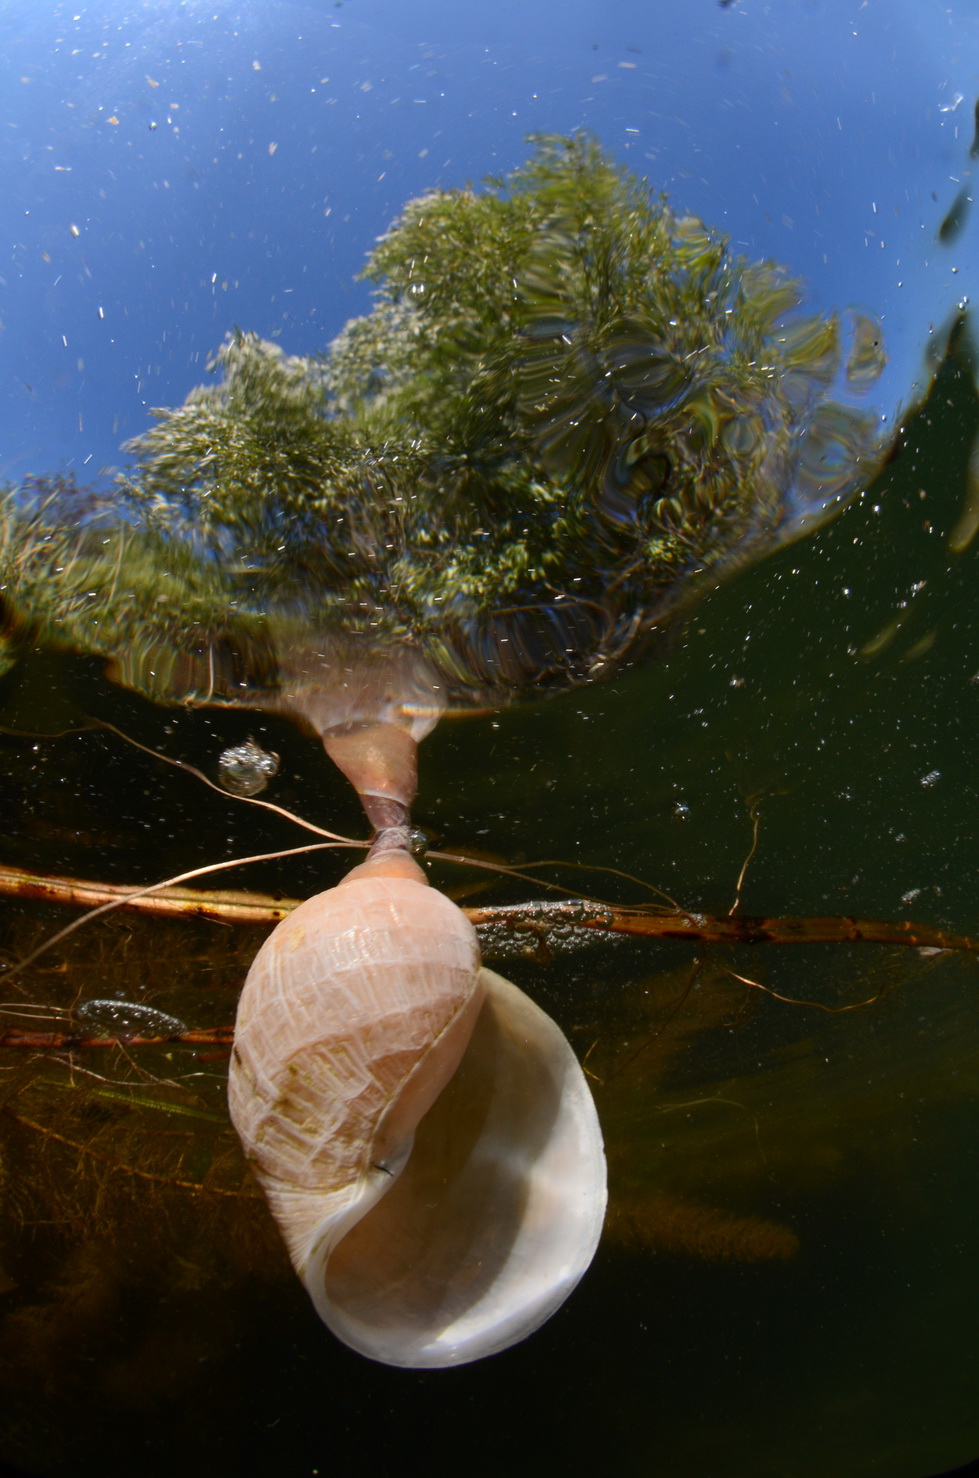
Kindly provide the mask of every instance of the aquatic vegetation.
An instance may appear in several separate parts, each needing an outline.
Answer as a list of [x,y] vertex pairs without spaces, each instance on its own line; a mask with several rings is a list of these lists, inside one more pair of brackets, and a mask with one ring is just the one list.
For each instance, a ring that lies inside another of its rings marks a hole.
[[540,137],[527,164],[483,188],[432,192],[410,202],[372,252],[364,275],[377,286],[374,311],[348,325],[320,359],[295,357],[247,332],[234,332],[213,359],[216,377],[128,445],[135,464],[110,491],[98,495],[64,483],[7,500],[1,527],[7,625],[110,657],[116,678],[157,699],[280,706],[319,728],[398,711],[418,715],[417,732],[447,707],[502,702],[606,675],[693,596],[732,569],[826,519],[873,473],[881,456],[873,410],[858,401],[885,361],[879,327],[867,317],[803,316],[803,287],[775,264],[748,264],[701,222],[677,216],[651,186],[614,164],[590,137]]

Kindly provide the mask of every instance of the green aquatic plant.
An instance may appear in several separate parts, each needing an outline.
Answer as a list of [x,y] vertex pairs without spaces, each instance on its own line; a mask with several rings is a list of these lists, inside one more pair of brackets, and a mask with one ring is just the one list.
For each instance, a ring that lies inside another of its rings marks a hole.
[[588,136],[538,138],[528,163],[482,189],[436,190],[410,202],[372,252],[364,274],[376,287],[374,311],[349,323],[320,359],[296,357],[250,333],[235,331],[213,358],[215,376],[128,445],[135,462],[107,494],[93,495],[64,482],[7,498],[0,525],[7,635],[20,629],[112,658],[115,677],[157,699],[264,703],[304,712],[302,693],[335,685],[338,669],[381,668],[387,701],[415,711],[511,700],[530,686],[558,688],[606,674],[704,586],[825,517],[872,474],[880,455],[874,415],[852,402],[884,362],[878,329],[863,317],[853,322],[849,358],[837,316],[801,317],[802,288],[775,264],[747,264],[702,223],[676,215],[650,185],[615,165]]

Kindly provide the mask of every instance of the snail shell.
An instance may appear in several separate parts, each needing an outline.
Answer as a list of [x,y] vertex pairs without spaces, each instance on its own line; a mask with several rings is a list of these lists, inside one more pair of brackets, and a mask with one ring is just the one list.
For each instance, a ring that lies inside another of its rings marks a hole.
[[407,853],[391,851],[355,868],[340,885],[305,902],[272,932],[254,961],[240,998],[229,1086],[231,1117],[284,1237],[291,1259],[320,1316],[341,1340],[371,1358],[402,1367],[447,1366],[481,1358],[526,1338],[558,1308],[592,1261],[605,1216],[605,1157],[595,1108],[580,1066],[558,1026],[517,988],[481,967],[474,930],[460,910],[434,888]]

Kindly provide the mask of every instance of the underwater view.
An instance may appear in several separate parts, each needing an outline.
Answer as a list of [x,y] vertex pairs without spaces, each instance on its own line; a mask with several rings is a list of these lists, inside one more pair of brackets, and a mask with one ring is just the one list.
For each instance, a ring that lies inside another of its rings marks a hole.
[[401,1471],[410,1452],[434,1472],[569,1471],[690,1478],[928,1478],[979,1455],[979,790],[973,746],[979,733],[979,217],[979,13],[935,0],[614,0],[469,8],[439,0],[0,1],[0,168],[6,222],[0,288],[0,1467],[15,1474],[88,1475]]

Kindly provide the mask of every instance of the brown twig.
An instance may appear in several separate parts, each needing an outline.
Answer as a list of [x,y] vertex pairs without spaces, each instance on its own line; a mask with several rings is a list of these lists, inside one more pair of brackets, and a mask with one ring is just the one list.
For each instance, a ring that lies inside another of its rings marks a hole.
[[0,1046],[49,1051],[73,1051],[77,1049],[87,1049],[173,1045],[233,1047],[233,1026],[207,1029],[190,1029],[176,1034],[151,1036],[123,1034],[114,1036],[87,1036],[79,1032],[61,1031],[44,1032],[17,1028],[0,1029]]
[[[863,942],[979,954],[979,940],[946,932],[911,920],[899,922],[843,917],[753,917],[736,914],[713,915],[690,910],[673,912],[586,902],[579,899],[464,908],[472,924],[560,948],[561,936],[579,930],[641,938],[747,945]],[[211,892],[178,887],[162,888],[152,893],[127,885],[96,884],[66,877],[40,875],[0,866],[0,893],[89,908],[111,904],[155,915],[188,916],[235,924],[274,924],[298,906],[302,900],[236,891]]]
[[205,891],[172,887],[148,895],[135,885],[98,884],[56,875],[44,876],[9,867],[0,867],[0,895],[27,897],[51,903],[91,908],[117,902],[128,909],[156,915],[180,915],[197,917],[224,923],[259,924],[275,923],[296,907],[301,900],[237,891]]
[[836,943],[854,942],[903,945],[908,947],[979,953],[979,941],[911,921],[895,922],[850,917],[752,917],[734,914],[717,915],[688,911],[670,915],[611,905],[596,906],[576,901],[470,908],[463,910],[473,923],[549,941],[548,936],[570,930],[584,930],[636,937],[745,945]]

